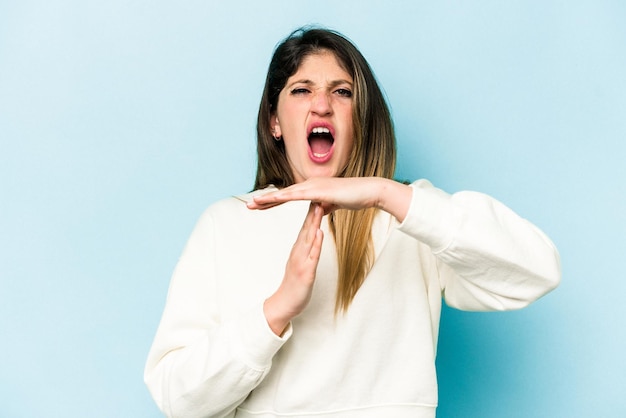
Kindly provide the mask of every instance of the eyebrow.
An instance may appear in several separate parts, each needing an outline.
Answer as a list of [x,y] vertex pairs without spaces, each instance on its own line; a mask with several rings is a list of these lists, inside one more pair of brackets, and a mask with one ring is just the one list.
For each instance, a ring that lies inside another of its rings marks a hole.
[[[291,83],[286,87],[290,88],[297,84],[304,84],[310,86],[316,85],[315,84],[312,80],[306,79],[300,79],[302,80],[297,80]],[[329,86],[332,88],[342,84],[347,84],[351,86],[352,87],[353,86],[353,82],[343,79],[337,79],[339,80],[334,80],[329,83]]]

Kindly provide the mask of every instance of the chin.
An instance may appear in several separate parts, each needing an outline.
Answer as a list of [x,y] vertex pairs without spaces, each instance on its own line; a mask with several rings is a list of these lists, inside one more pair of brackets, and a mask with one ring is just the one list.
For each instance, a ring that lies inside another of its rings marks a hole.
[[309,174],[306,178],[323,177],[337,177],[338,173],[334,170],[313,170],[308,173]]

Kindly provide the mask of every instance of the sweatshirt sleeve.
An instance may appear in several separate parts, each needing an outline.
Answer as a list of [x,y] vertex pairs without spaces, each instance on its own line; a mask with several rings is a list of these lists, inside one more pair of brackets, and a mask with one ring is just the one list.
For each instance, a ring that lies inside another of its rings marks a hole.
[[214,262],[213,221],[208,210],[202,216],[191,235],[173,273],[163,315],[146,363],[144,379],[155,401],[164,414],[169,417],[219,417],[232,416],[232,412],[263,379],[270,369],[273,356],[291,335],[290,326],[280,338],[273,333],[266,322],[261,301],[239,317],[223,321],[219,314],[217,296],[215,291]]
[[436,258],[440,284],[445,301],[449,306],[465,310],[483,311],[490,310],[510,310],[524,307],[546,294],[559,284],[561,276],[559,255],[554,245],[542,231],[493,198],[477,192],[461,192],[450,195],[434,187],[427,180],[419,180],[411,185],[413,192],[412,199],[407,216],[400,226],[400,230],[416,238],[429,246]]

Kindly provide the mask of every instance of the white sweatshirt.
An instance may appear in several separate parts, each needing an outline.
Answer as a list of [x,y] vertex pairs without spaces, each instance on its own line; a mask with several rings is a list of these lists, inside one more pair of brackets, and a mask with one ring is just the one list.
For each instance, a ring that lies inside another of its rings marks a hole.
[[558,285],[560,278],[559,256],[554,246],[541,231],[492,198],[472,191],[449,195],[423,180],[414,183],[412,201],[403,224],[380,210],[372,230],[376,261],[345,315],[334,316],[337,269],[334,243],[325,218],[322,224],[325,237],[311,302],[304,312],[294,319],[282,337],[275,336],[267,324],[262,309],[263,301],[277,289],[283,277],[286,261],[306,214],[309,202],[292,202],[264,211],[250,211],[241,200],[250,200],[250,195],[226,199],[209,207],[198,222],[174,271],[163,316],[147,361],[144,378],[159,408],[169,417],[219,417],[430,418],[434,417],[437,403],[435,360],[442,296],[451,307],[467,310],[506,310],[524,307]]

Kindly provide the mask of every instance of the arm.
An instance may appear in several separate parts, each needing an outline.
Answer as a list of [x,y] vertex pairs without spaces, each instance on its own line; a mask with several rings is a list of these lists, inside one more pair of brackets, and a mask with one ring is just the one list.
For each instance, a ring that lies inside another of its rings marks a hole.
[[446,301],[450,306],[470,310],[499,310],[520,308],[542,296],[557,286],[560,280],[560,265],[558,252],[550,240],[537,228],[491,197],[475,192],[462,192],[450,195],[434,187],[424,179],[409,186],[383,178],[318,178],[305,181],[276,192],[257,197],[247,206],[252,209],[264,209],[292,200],[311,200],[319,202],[327,213],[337,208],[354,209],[376,207],[393,215],[400,223],[401,230],[430,246],[438,261],[440,283]]
[[218,303],[215,288],[214,256],[213,220],[209,212],[202,216],[192,234],[174,271],[163,316],[146,364],[144,379],[156,403],[166,416],[205,416],[209,417],[226,416],[238,406],[245,398],[263,379],[269,371],[272,357],[290,336],[290,329],[286,330],[282,338],[275,336],[265,320],[261,300],[244,315],[229,321],[223,321],[217,309]]
[[290,321],[306,307],[311,295],[323,237],[320,227],[323,212],[318,205],[312,204],[289,257],[282,282],[277,291],[263,303],[259,299],[259,304],[246,313],[230,320],[223,320],[217,306],[229,301],[217,300],[215,264],[216,260],[215,249],[220,243],[215,241],[213,221],[210,211],[205,213],[194,230],[180,259],[172,278],[165,310],[146,365],[145,380],[158,406],[168,416],[196,416],[219,417],[228,416],[266,376],[270,369],[273,357],[291,335]]
[[425,180],[412,184],[413,194],[407,217],[400,226],[401,230],[429,245],[438,261],[440,283],[447,305],[466,310],[504,310],[522,308],[547,293],[558,285],[561,276],[559,255],[553,243],[536,227],[493,198],[477,192],[461,192],[451,195],[435,188]]
[[264,303],[263,309],[266,320],[273,332],[277,335],[282,335],[292,319],[301,313],[307,306],[311,297],[321,250],[323,238],[323,233],[320,228],[323,212],[320,206],[316,204],[311,204],[302,228],[292,249],[290,255],[281,284],[275,293],[270,296]]
[[344,178],[329,177],[325,178],[314,178],[271,193],[255,196],[253,200],[247,204],[249,209],[267,209],[291,200],[308,200],[319,203],[324,210],[325,214],[337,209],[350,209],[354,210],[375,207],[388,212],[401,222],[405,217],[411,201],[412,192],[410,186],[389,179],[378,177],[364,177]]

